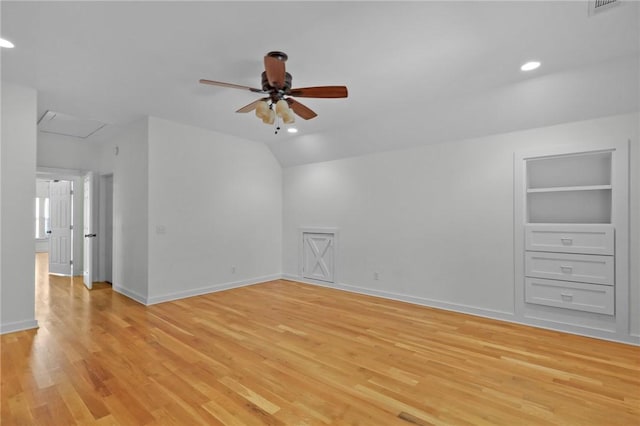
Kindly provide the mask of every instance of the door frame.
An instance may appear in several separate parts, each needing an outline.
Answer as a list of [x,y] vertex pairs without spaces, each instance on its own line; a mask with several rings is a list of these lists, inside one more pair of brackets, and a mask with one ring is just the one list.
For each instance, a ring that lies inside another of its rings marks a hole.
[[[42,167],[37,167],[34,179],[60,180],[73,181],[74,193],[72,197],[73,210],[72,211],[74,231],[77,231],[82,221],[77,218],[82,218],[83,211],[82,200],[82,194],[80,194],[79,188],[82,188],[82,177],[84,172],[80,170]],[[82,275],[82,260],[83,239],[80,232],[73,232],[72,241],[72,252],[70,257],[73,261],[72,275]]]
[[[99,192],[98,209],[98,270],[97,278],[99,282],[113,282],[113,189],[114,172],[100,174],[95,174],[98,179]],[[107,226],[106,219],[111,216],[111,235],[107,231]],[[111,240],[111,253],[107,253],[107,244],[109,237]],[[106,181],[111,179],[111,192],[107,191]],[[111,269],[110,274],[107,274],[107,267],[110,263]],[[111,215],[106,214],[109,207],[111,210]],[[107,256],[110,256],[111,261],[107,263]],[[110,203],[107,203],[107,198],[110,194]]]
[[[89,171],[83,177],[83,225],[82,229],[83,239],[83,284],[91,291],[93,282],[96,280],[98,264],[97,259],[97,244],[96,237],[88,237],[86,233],[96,235],[98,218],[96,211],[97,185],[95,172]],[[86,220],[87,210],[89,213],[89,224]],[[86,199],[87,191],[89,196],[88,200]]]
[[[307,280],[314,283],[325,286],[340,283],[339,276],[339,228],[331,227],[313,227],[306,226],[298,228],[298,233],[297,237],[298,243],[298,275],[299,279]],[[303,270],[304,266],[304,233],[327,234],[333,234],[333,253],[334,257],[333,268],[333,282],[324,281],[307,278],[303,278],[304,274]]]

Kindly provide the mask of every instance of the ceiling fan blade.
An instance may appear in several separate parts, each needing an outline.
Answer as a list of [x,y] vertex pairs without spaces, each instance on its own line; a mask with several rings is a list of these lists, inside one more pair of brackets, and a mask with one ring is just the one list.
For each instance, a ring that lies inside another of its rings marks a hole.
[[346,86],[318,86],[320,87],[315,87],[297,88],[291,89],[289,95],[299,97],[324,98],[346,98],[348,95],[348,91]]
[[284,61],[273,56],[265,56],[264,59],[265,70],[269,84],[273,87],[277,89],[283,89],[285,82],[285,63]]
[[297,101],[291,98],[287,98],[286,100],[290,107],[297,115],[306,120],[312,119],[318,115],[314,111]]
[[268,98],[261,98],[241,108],[236,111],[238,113],[247,113],[255,109],[259,103],[263,101],[268,100]]
[[204,79],[199,79],[199,83],[203,84],[216,86],[246,90],[257,93],[267,93],[263,91],[263,90],[241,85],[230,83],[215,81]]

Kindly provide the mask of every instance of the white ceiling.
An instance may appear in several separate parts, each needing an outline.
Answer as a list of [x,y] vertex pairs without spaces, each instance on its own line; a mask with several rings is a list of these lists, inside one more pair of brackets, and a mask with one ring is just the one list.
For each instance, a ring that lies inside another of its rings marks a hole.
[[[587,118],[597,110],[581,114],[563,109],[551,119],[538,121],[521,116],[510,118],[505,102],[519,99],[527,84],[539,91],[569,87],[579,80],[575,70],[589,70],[591,81],[602,81],[608,72],[619,80],[637,80],[640,51],[640,10],[638,2],[627,3],[594,17],[587,17],[587,1],[553,2],[217,2],[13,2],[1,2],[1,36],[15,43],[15,49],[2,49],[2,79],[39,89],[39,114],[51,110],[112,124],[89,139],[109,137],[109,131],[148,114],[266,143],[285,166],[387,149],[408,144],[395,141],[389,126],[401,126],[409,120],[424,127],[411,130],[427,142],[513,130],[572,119]],[[309,122],[297,118],[298,135],[278,134],[251,114],[238,114],[233,111],[257,98],[251,92],[199,85],[201,77],[260,88],[263,54],[276,49],[288,53],[287,69],[293,76],[293,87],[343,84],[349,87],[348,99],[298,99],[320,115]],[[632,96],[615,101],[619,111],[600,110],[596,113],[616,113],[638,108],[637,87],[632,86]],[[529,75],[518,70],[521,63],[534,58],[542,61],[544,66]],[[500,98],[503,119],[494,123],[485,115],[497,106]],[[476,124],[461,132],[465,111],[474,115]],[[302,145],[314,145],[313,150],[302,151]],[[374,137],[378,133],[386,135],[384,140]],[[574,90],[585,92],[578,84]]]

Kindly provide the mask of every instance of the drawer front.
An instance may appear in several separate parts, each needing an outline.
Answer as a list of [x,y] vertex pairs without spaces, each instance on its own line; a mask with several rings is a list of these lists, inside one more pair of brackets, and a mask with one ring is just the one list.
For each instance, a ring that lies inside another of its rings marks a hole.
[[525,301],[529,303],[597,313],[612,315],[614,314],[614,287],[602,285],[579,283],[533,278],[525,278]]
[[607,285],[614,285],[614,256],[606,256],[556,253],[534,252],[525,252],[525,275],[530,277],[589,283]]
[[530,224],[525,227],[525,238],[526,250],[590,254],[607,255],[614,255],[614,229],[612,225],[599,224],[587,225],[555,224]]

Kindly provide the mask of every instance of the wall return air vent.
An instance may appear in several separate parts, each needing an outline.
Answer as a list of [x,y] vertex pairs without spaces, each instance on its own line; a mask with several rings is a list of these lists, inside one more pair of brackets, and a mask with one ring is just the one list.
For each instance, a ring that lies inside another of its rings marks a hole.
[[38,128],[41,132],[50,133],[85,139],[102,129],[106,124],[98,121],[79,118],[71,115],[51,111],[47,111],[38,122]]
[[605,11],[621,4],[621,0],[589,0],[588,3],[589,8],[588,11],[589,16],[592,16],[601,13]]

